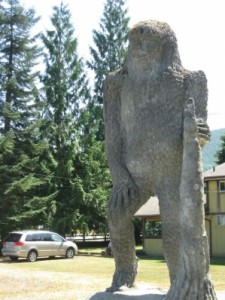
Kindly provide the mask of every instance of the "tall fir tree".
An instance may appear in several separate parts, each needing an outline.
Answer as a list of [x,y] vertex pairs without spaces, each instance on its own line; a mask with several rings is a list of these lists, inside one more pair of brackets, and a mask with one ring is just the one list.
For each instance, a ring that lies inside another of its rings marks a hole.
[[90,107],[92,107],[92,112],[95,122],[99,126],[97,134],[97,139],[104,140],[103,108],[103,82],[108,73],[119,69],[123,64],[127,50],[128,34],[129,29],[128,24],[130,19],[127,15],[129,10],[125,8],[126,0],[106,0],[103,11],[103,15],[100,21],[99,30],[93,30],[93,37],[94,47],[90,47],[91,58],[86,65],[94,72],[94,95],[93,102]]
[[38,78],[38,72],[34,71],[34,68],[40,55],[40,49],[35,43],[37,36],[32,36],[31,31],[38,20],[33,9],[24,9],[19,0],[2,0],[0,4],[0,111],[0,220],[1,236],[3,237],[7,230],[18,228],[25,228],[37,225],[44,222],[47,217],[47,210],[51,196],[47,196],[42,193],[46,180],[39,176],[37,170],[40,170],[39,159],[40,155],[48,146],[44,143],[39,143],[38,136],[39,129],[36,122],[37,111],[36,100],[38,97],[38,91],[36,85]]
[[87,62],[88,67],[94,72],[94,81],[93,96],[86,107],[83,116],[83,132],[82,141],[83,153],[79,158],[82,166],[81,170],[85,180],[83,186],[86,193],[86,208],[88,212],[89,219],[87,219],[88,226],[98,231],[105,231],[107,226],[106,215],[106,205],[109,195],[111,187],[111,182],[105,154],[104,143],[103,101],[103,82],[108,73],[121,67],[125,58],[128,36],[128,27],[129,17],[127,17],[127,9],[124,8],[125,0],[107,0],[104,6],[103,16],[100,21],[100,31],[94,30],[93,35],[94,47],[90,47],[91,60]]
[[103,100],[103,82],[108,73],[116,70],[122,66],[124,61],[125,56],[127,51],[128,33],[129,29],[128,24],[130,19],[127,15],[128,13],[128,9],[124,7],[127,0],[107,0],[104,6],[103,16],[101,19],[99,26],[100,26],[100,30],[93,30],[93,39],[95,46],[90,48],[91,59],[88,63],[89,68],[94,71],[94,93],[97,99],[98,103],[102,106]]
[[0,45],[0,61],[1,75],[0,79],[1,95],[1,110],[0,127],[1,133],[5,134],[11,129],[18,133],[29,125],[34,113],[35,108],[33,105],[33,101],[37,95],[37,90],[35,84],[37,79],[38,73],[33,71],[37,59],[40,54],[40,50],[34,43],[37,37],[38,36],[32,37],[30,32],[33,26],[38,22],[39,18],[36,18],[34,10],[25,10],[20,4],[20,0],[4,0],[2,2],[0,15],[1,19],[0,26],[1,26]]
[[220,149],[216,152],[217,164],[220,164],[225,163],[225,135],[222,135],[220,139],[221,139],[222,142],[221,145]]
[[51,19],[52,29],[47,31],[42,37],[43,42],[46,49],[45,60],[46,70],[42,77],[42,81],[45,93],[44,102],[47,104],[43,106],[44,122],[41,129],[43,133],[43,139],[47,139],[51,147],[50,151],[55,166],[51,169],[54,174],[51,184],[51,191],[57,193],[56,200],[56,212],[52,224],[52,228],[63,235],[71,233],[72,228],[78,227],[78,221],[80,218],[80,207],[84,199],[84,192],[82,186],[82,181],[78,174],[77,168],[75,163],[77,154],[80,150],[79,143],[79,126],[80,108],[89,96],[88,84],[82,60],[78,55],[77,46],[78,42],[74,34],[74,29],[71,20],[71,15],[68,8],[63,2],[58,6],[53,7],[53,13]]
[[111,187],[111,183],[109,171],[107,164],[106,157],[104,153],[104,142],[96,140],[96,132],[94,124],[91,127],[90,118],[90,111],[84,110],[84,111],[81,117],[82,127],[80,142],[80,146],[82,150],[77,157],[76,165],[79,176],[82,178],[82,185],[84,193],[84,202],[80,209],[81,213],[81,218],[80,223],[82,226],[81,230],[93,230],[99,233],[107,233],[106,205]]

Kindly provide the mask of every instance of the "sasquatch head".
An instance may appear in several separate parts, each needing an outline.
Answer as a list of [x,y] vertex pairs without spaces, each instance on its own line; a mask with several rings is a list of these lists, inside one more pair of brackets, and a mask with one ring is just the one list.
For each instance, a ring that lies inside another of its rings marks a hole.
[[131,30],[129,34],[129,44],[127,61],[129,70],[129,63],[133,73],[135,68],[137,68],[141,71],[145,71],[156,68],[155,72],[165,69],[169,67],[174,68],[181,67],[180,57],[178,52],[177,41],[174,33],[167,23],[152,20],[148,21],[143,21],[135,25]]

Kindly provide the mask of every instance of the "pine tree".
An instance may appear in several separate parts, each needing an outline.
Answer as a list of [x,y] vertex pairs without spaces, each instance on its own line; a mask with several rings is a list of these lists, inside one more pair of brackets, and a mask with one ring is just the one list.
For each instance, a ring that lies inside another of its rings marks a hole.
[[90,48],[91,60],[87,63],[89,68],[94,72],[94,94],[93,103],[90,103],[90,107],[94,119],[93,122],[99,126],[98,130],[96,134],[98,140],[104,140],[103,108],[103,81],[109,72],[119,69],[123,64],[127,49],[128,35],[129,27],[128,29],[129,17],[127,16],[128,10],[124,6],[127,0],[107,0],[104,6],[103,16],[99,25],[101,30],[93,30],[93,39],[95,46]]
[[93,38],[95,46],[90,48],[92,58],[87,64],[90,69],[94,72],[94,81],[93,96],[87,105],[82,117],[82,147],[83,151],[79,157],[83,181],[83,186],[85,193],[86,204],[85,209],[88,213],[86,215],[85,222],[89,228],[103,232],[107,230],[106,211],[106,205],[111,187],[111,182],[105,154],[104,143],[103,101],[103,82],[108,73],[121,67],[125,58],[128,34],[128,25],[129,19],[126,15],[128,10],[123,8],[125,1],[121,0],[107,0],[104,8],[103,17],[101,18],[99,31],[93,30]]
[[92,58],[88,63],[89,68],[94,71],[95,79],[94,92],[97,98],[99,103],[102,104],[103,94],[103,81],[106,76],[109,72],[114,71],[122,66],[126,53],[128,37],[128,29],[129,17],[126,16],[128,11],[129,10],[125,9],[124,10],[125,0],[107,0],[104,7],[103,17],[101,18],[100,27],[99,31],[93,29],[93,40],[96,47],[90,47],[90,51]]
[[67,6],[62,3],[58,6],[53,7],[53,13],[51,18],[52,30],[48,30],[42,37],[43,42],[46,49],[45,60],[46,70],[42,78],[45,92],[44,100],[46,104],[44,107],[44,122],[41,129],[43,133],[43,138],[48,140],[51,147],[50,151],[55,167],[51,169],[55,176],[51,181],[51,186],[52,192],[57,192],[56,201],[56,213],[53,219],[52,228],[63,235],[70,233],[77,223],[80,216],[80,206],[84,198],[84,194],[82,186],[82,181],[77,174],[75,162],[76,156],[80,150],[79,143],[79,125],[80,107],[86,100],[89,95],[88,84],[82,60],[77,53],[77,39],[74,35],[74,29],[70,21],[71,15]]
[[0,22],[1,30],[0,53],[1,77],[0,82],[1,86],[1,118],[0,129],[3,134],[12,129],[19,134],[25,128],[29,125],[34,114],[35,108],[32,103],[37,94],[35,83],[38,75],[33,69],[36,63],[36,60],[40,54],[40,49],[33,43],[37,37],[31,37],[30,31],[40,18],[35,18],[35,13],[32,9],[25,11],[18,0],[3,0],[1,7]]
[[46,183],[46,179],[36,175],[42,166],[39,163],[40,153],[44,152],[47,146],[46,143],[41,143],[38,137],[39,133],[38,125],[36,121],[37,113],[36,99],[38,98],[38,91],[36,87],[38,80],[38,72],[33,70],[40,55],[40,49],[35,43],[37,36],[32,37],[31,32],[34,25],[38,22],[39,18],[35,17],[35,11],[32,9],[25,10],[18,0],[2,0],[0,7],[0,113],[0,218],[0,222],[1,234],[3,237],[7,230],[31,227],[44,223],[47,216],[47,208],[49,204],[50,195],[43,194],[43,187]]
[[221,147],[217,152],[216,155],[217,160],[217,164],[221,164],[225,162],[225,135],[222,135],[224,136],[220,136],[222,137],[220,138],[222,142]]
[[77,157],[77,162],[76,162],[78,174],[82,180],[82,184],[84,192],[84,204],[80,207],[81,216],[80,225],[82,225],[81,230],[93,230],[99,233],[107,233],[106,205],[111,187],[111,182],[104,149],[104,142],[96,140],[95,129],[94,127],[90,127],[89,113],[85,111],[81,118],[82,122],[83,130],[80,141],[80,145],[82,150]]

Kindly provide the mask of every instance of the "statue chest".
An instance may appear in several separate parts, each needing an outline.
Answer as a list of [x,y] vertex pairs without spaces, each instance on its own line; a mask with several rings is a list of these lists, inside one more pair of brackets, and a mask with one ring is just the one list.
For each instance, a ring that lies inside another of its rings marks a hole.
[[162,81],[158,82],[145,81],[135,82],[128,80],[124,84],[121,96],[121,119],[124,129],[127,133],[131,131],[146,131],[155,133],[157,131],[161,130],[164,132],[171,130],[175,126],[181,127],[182,125],[183,106],[184,102],[183,89],[177,80],[167,80],[163,79]]

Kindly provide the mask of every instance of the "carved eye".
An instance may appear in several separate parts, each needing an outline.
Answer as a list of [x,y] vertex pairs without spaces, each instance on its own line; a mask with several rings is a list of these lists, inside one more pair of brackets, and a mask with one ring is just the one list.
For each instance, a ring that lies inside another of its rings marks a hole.
[[160,45],[158,41],[154,39],[153,40],[149,40],[145,41],[142,45],[142,49],[147,52],[158,52],[160,49]]

